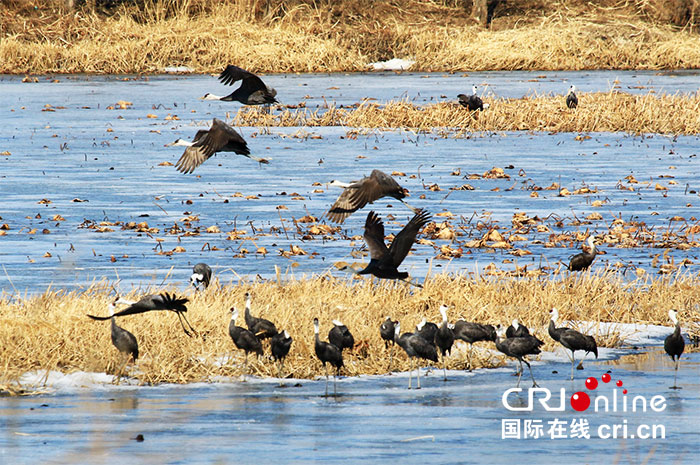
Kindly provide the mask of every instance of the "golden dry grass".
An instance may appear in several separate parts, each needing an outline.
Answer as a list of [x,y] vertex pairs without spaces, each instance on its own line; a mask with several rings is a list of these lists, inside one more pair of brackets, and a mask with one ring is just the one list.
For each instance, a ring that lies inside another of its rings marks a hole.
[[[697,276],[648,277],[631,282],[612,272],[598,272],[559,280],[513,279],[472,279],[461,276],[435,275],[426,279],[423,289],[412,288],[402,283],[374,283],[368,280],[341,280],[327,276],[285,282],[258,282],[222,287],[216,282],[205,292],[191,296],[187,318],[205,338],[184,336],[173,312],[157,312],[121,318],[119,324],[134,333],[139,340],[141,356],[131,375],[144,384],[168,382],[181,383],[212,380],[220,376],[241,375],[243,354],[234,347],[228,335],[229,309],[234,303],[242,310],[245,291],[253,293],[252,313],[275,321],[279,329],[286,329],[295,338],[285,368],[286,373],[299,378],[311,378],[322,374],[321,364],[314,355],[312,319],[320,318],[322,339],[326,338],[332,319],[341,319],[355,335],[356,347],[351,354],[345,353],[345,375],[385,373],[389,357],[379,336],[378,327],[387,314],[400,320],[404,330],[411,330],[424,316],[433,321],[439,321],[438,306],[443,303],[454,306],[449,315],[451,321],[459,318],[486,323],[505,324],[517,317],[546,342],[545,349],[550,350],[556,346],[546,334],[549,307],[556,306],[564,319],[629,323],[654,323],[667,325],[667,309],[680,308],[685,331],[689,322],[699,319],[694,304],[700,297],[700,280]],[[113,297],[106,286],[96,286],[85,291],[67,293],[49,291],[40,296],[11,299],[6,295],[0,303],[0,358],[3,362],[1,384],[13,384],[24,372],[58,370],[63,372],[84,371],[114,373],[123,359],[110,342],[109,322],[89,321],[85,313],[106,314],[108,303]],[[267,357],[256,360],[251,356],[253,374],[260,376],[276,376],[276,368]],[[476,349],[474,366],[494,366],[502,363],[504,358]],[[464,352],[458,351],[449,359],[448,368],[465,369]],[[615,346],[620,342],[616,332],[598,338],[599,346]],[[392,369],[408,370],[408,361],[399,348]],[[492,343],[478,343],[483,347],[494,349]],[[225,358],[230,353],[234,354],[233,361]]]
[[700,37],[687,30],[653,22],[625,3],[610,8],[577,1],[555,3],[544,11],[524,5],[523,10],[496,18],[490,29],[481,29],[470,19],[461,2],[443,1],[371,2],[363,0],[347,0],[340,2],[282,2],[255,0],[222,2],[210,0],[156,0],[145,2],[145,8],[123,7],[104,15],[96,9],[84,8],[68,13],[60,8],[34,10],[17,6],[0,13],[0,73],[159,73],[167,66],[187,66],[198,72],[217,72],[226,64],[233,63],[257,72],[335,72],[364,70],[370,62],[398,57],[416,60],[415,70],[434,71],[554,69],[664,69],[700,67]]
[[365,102],[354,108],[341,108],[331,107],[318,112],[301,109],[286,110],[271,114],[258,109],[241,109],[233,119],[233,124],[240,126],[260,126],[264,127],[283,126],[340,126],[370,128],[406,128],[424,131],[447,129],[458,134],[475,131],[506,131],[529,130],[555,132],[612,132],[678,134],[700,134],[700,95],[645,94],[639,95],[611,91],[607,93],[579,93],[579,107],[574,110],[566,109],[563,96],[536,96],[517,99],[483,99],[491,105],[487,110],[472,114],[454,101],[421,106],[404,101],[391,101],[381,105],[371,102]]

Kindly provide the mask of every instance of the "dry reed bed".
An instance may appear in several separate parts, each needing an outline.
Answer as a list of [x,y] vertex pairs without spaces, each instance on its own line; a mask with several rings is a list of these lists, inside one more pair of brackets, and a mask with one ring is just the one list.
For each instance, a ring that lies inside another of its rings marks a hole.
[[[646,22],[637,15],[585,7],[586,14],[556,14],[499,28],[483,29],[474,26],[459,6],[450,8],[430,2],[413,2],[405,8],[383,4],[347,18],[332,7],[301,5],[254,15],[258,2],[211,2],[201,9],[193,8],[193,1],[177,2],[164,0],[149,3],[145,11],[123,9],[115,15],[106,17],[84,10],[70,14],[47,16],[33,22],[8,10],[2,18],[0,49],[0,73],[158,73],[168,66],[187,66],[198,72],[216,72],[229,62],[259,72],[336,72],[365,70],[369,62],[396,57],[406,57],[417,61],[413,69],[421,71],[599,69],[668,69],[700,67],[700,37],[687,31]],[[427,6],[433,10],[428,14],[419,12]]]
[[244,109],[238,112],[233,120],[234,125],[267,127],[282,126],[290,127],[305,126],[340,126],[370,128],[406,128],[423,131],[430,131],[442,128],[456,131],[458,135],[475,131],[511,131],[526,130],[556,132],[625,132],[637,134],[648,133],[675,134],[700,134],[700,95],[682,95],[656,94],[635,95],[613,91],[606,93],[584,93],[579,95],[579,108],[572,110],[566,109],[563,96],[536,96],[517,99],[483,99],[492,106],[485,111],[472,114],[455,102],[444,102],[422,106],[403,101],[391,101],[382,105],[372,102],[365,102],[353,108],[339,108],[331,106],[326,110],[316,111],[294,109],[270,114],[258,109]]
[[[672,277],[646,278],[631,282],[612,272],[600,272],[557,280],[513,279],[472,279],[461,276],[435,275],[426,279],[423,289],[412,288],[402,283],[340,280],[327,276],[286,282],[256,282],[224,287],[215,282],[206,292],[192,295],[188,313],[189,320],[204,337],[186,337],[172,312],[157,312],[121,318],[119,324],[134,333],[139,340],[141,355],[137,368],[130,373],[144,384],[168,382],[181,383],[212,380],[219,376],[241,375],[242,353],[236,350],[228,335],[229,309],[234,304],[242,310],[245,291],[253,293],[252,313],[275,321],[280,329],[286,329],[295,338],[284,372],[299,378],[312,378],[323,372],[314,354],[312,319],[320,318],[322,338],[326,338],[332,319],[340,319],[352,330],[357,344],[352,354],[345,353],[347,375],[385,373],[389,357],[379,336],[378,327],[386,314],[400,320],[404,330],[411,330],[424,316],[433,321],[439,321],[438,307],[442,303],[455,306],[449,315],[452,322],[458,317],[486,323],[504,324],[517,317],[546,341],[548,351],[556,347],[545,331],[550,306],[559,307],[563,319],[635,323],[667,324],[667,310],[672,307],[681,309],[685,332],[690,322],[699,319],[694,304],[700,297],[700,278],[678,275]],[[84,291],[74,292],[48,291],[40,296],[11,299],[6,295],[0,303],[0,358],[3,362],[1,384],[12,384],[25,372],[57,370],[67,372],[79,370],[114,373],[123,359],[110,342],[109,323],[89,320],[85,313],[106,314],[108,302],[114,298],[106,286],[97,286]],[[251,356],[253,373],[260,376],[276,376],[276,369],[268,358],[255,360]],[[493,366],[502,363],[502,358],[476,349],[475,366]],[[458,352],[447,365],[458,370],[466,367],[465,354]],[[620,344],[614,331],[597,339],[602,347]],[[408,370],[408,361],[402,352],[394,358],[394,369]],[[494,349],[492,343],[479,343],[483,347]],[[232,352],[235,358],[229,361],[225,356]],[[241,315],[238,324],[244,326]]]

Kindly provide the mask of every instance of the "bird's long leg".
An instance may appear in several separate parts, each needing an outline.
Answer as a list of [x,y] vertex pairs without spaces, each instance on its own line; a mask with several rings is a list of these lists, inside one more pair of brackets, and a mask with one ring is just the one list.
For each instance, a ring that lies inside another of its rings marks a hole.
[[469,367],[468,371],[472,371],[472,364],[471,359],[473,348],[473,344],[470,344],[470,349],[468,353],[468,367]]
[[522,363],[520,359],[518,359],[520,367],[518,379],[516,386],[517,389],[521,380],[522,372]]
[[324,364],[326,379],[326,384],[325,395],[327,398],[328,394],[328,370],[327,365]]
[[390,358],[389,362],[388,371],[391,372],[391,368],[393,357],[394,344],[392,344],[390,348]]
[[577,370],[582,370],[584,369],[583,364],[584,359],[587,354],[587,352],[586,352],[579,363],[577,367]]
[[533,383],[533,387],[538,387],[538,385],[535,380],[534,377],[531,367],[528,361],[527,360],[523,360],[527,365],[531,374],[531,376]]
[[183,318],[184,318],[191,330],[196,333],[192,327],[186,319],[187,318],[183,316],[181,312],[176,312],[177,314],[183,330],[187,336],[191,337],[192,333],[186,328],[183,322]]
[[674,384],[672,388],[673,389],[680,389],[677,385],[677,375],[680,363],[680,358],[679,358],[675,361],[674,380]]
[[421,210],[410,205],[406,202],[404,200],[400,199],[401,202],[407,207],[415,214],[418,214],[420,211]]
[[416,362],[417,384],[417,388],[415,389],[421,389],[420,382],[420,364],[417,360]]
[[571,370],[571,379],[573,382],[574,378],[574,372],[575,360],[575,356],[572,350],[572,355],[571,359],[572,363]]
[[246,350],[245,354],[244,363],[243,374],[242,378],[244,383],[246,380],[247,367],[248,359],[248,353]]
[[117,373],[117,375],[116,384],[119,385],[120,383],[121,378],[123,374],[123,371],[132,355],[128,354],[124,362],[120,367]]
[[337,377],[339,373],[339,367],[336,371],[336,372],[334,375],[334,396],[337,397]]
[[409,374],[408,389],[411,389],[411,380],[413,368],[413,359],[411,358],[409,358]]
[[445,356],[444,354],[442,355],[443,367],[444,380],[445,382],[447,381],[446,374],[446,363]]

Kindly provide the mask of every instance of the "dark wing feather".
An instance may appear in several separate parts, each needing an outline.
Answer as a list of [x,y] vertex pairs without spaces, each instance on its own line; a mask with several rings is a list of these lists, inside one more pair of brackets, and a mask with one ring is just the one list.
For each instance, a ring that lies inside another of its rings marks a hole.
[[211,157],[211,155],[205,155],[204,150],[201,146],[193,146],[187,147],[175,166],[178,171],[187,174],[191,173],[199,166]]
[[237,80],[242,80],[241,87],[248,95],[260,90],[267,90],[267,87],[259,77],[252,73],[234,65],[230,65],[222,71],[219,77],[221,82],[226,85],[233,85]]
[[327,214],[328,218],[332,221],[338,223],[343,223],[346,218],[365,205],[358,205],[352,202],[351,199],[355,189],[351,185],[343,190],[336,201],[332,205]]
[[384,242],[384,226],[382,221],[375,212],[371,211],[368,214],[365,225],[364,239],[370,251],[370,258],[376,260],[380,260],[388,254],[389,252]]
[[431,216],[429,212],[425,210],[420,210],[399,233],[393,240],[388,252],[394,267],[398,267],[406,257],[412,246],[419,230],[429,222]]
[[202,146],[208,156],[216,152],[224,150],[229,150],[242,155],[248,155],[250,152],[247,146],[247,142],[243,138],[235,129],[223,121],[216,118],[214,118],[211,128],[206,138],[202,142]]
[[357,210],[363,207],[368,203],[372,203],[376,200],[385,196],[390,196],[400,199],[405,197],[404,191],[398,183],[390,176],[378,170],[373,170],[370,176],[364,178],[360,181],[350,186],[352,188],[350,201],[353,205],[357,205]]

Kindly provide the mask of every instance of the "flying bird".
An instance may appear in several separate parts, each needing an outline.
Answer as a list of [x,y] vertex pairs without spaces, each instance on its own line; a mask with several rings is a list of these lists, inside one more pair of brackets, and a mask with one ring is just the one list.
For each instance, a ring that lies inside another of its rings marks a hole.
[[223,70],[219,76],[219,80],[226,85],[232,85],[238,81],[242,81],[240,86],[232,93],[223,97],[217,96],[210,93],[205,94],[201,99],[206,100],[237,101],[245,105],[258,105],[278,103],[275,97],[277,93],[275,89],[267,86],[260,77],[248,71],[233,65],[229,65]]
[[327,217],[332,221],[338,223],[343,223],[352,213],[381,198],[386,197],[391,197],[400,201],[416,214],[419,210],[409,205],[403,200],[406,196],[406,191],[390,176],[376,169],[370,173],[370,175],[358,181],[350,183],[345,183],[335,180],[331,181],[329,185],[345,188],[338,198],[333,204],[327,213]]
[[571,85],[566,95],[566,105],[569,109],[573,109],[577,108],[578,103],[578,99],[575,93],[575,85]]
[[680,363],[680,358],[684,351],[685,343],[681,331],[680,323],[677,317],[677,310],[669,310],[668,314],[671,321],[676,325],[673,333],[665,338],[664,344],[664,348],[667,354],[671,357],[674,362],[674,384],[670,389],[681,389],[677,385],[677,374]]
[[201,284],[203,289],[206,289],[209,285],[211,279],[212,271],[208,265],[204,263],[196,263],[193,268],[193,273],[190,277],[190,282],[197,290]]
[[[173,311],[177,314],[185,335],[192,336],[192,333],[197,334],[185,316],[187,309],[186,304],[189,298],[184,298],[176,297],[174,294],[162,293],[160,294],[152,294],[146,295],[137,301],[131,301],[118,297],[114,303],[128,305],[127,308],[115,313],[113,316],[118,317],[148,312],[150,311],[163,310]],[[90,315],[86,315],[95,320],[106,320],[112,318],[112,316],[105,317]],[[187,327],[184,326],[187,322]]]
[[375,212],[369,211],[365,224],[364,239],[369,249],[371,261],[362,271],[355,271],[347,265],[341,269],[349,269],[353,272],[360,275],[369,274],[381,279],[396,279],[405,280],[409,277],[407,272],[401,272],[397,269],[407,255],[415,241],[418,231],[430,221],[430,213],[424,210],[420,210],[395,237],[388,249],[384,242],[384,226],[382,221]]
[[458,94],[459,104],[466,108],[471,112],[487,109],[489,106],[488,104],[484,104],[481,98],[477,94],[477,87],[475,84],[472,88],[472,95]]
[[251,155],[246,142],[240,134],[232,127],[218,118],[214,118],[210,130],[198,130],[192,142],[179,139],[170,144],[166,144],[166,146],[185,146],[187,147],[182,155],[175,165],[178,171],[186,174],[190,174],[198,167],[218,152],[233,152],[264,164],[269,164],[268,159],[260,158]]
[[584,249],[581,253],[575,255],[571,258],[568,269],[571,271],[583,271],[589,268],[596,256],[597,250],[595,245],[593,236],[589,236],[586,242],[589,250],[588,251]]
[[109,306],[109,310],[111,323],[111,340],[113,344],[118,351],[126,355],[126,359],[118,371],[119,374],[117,380],[119,379],[124,368],[131,358],[134,362],[138,359],[139,353],[138,342],[134,335],[127,330],[117,325],[114,316],[115,315],[116,303],[112,302]]

